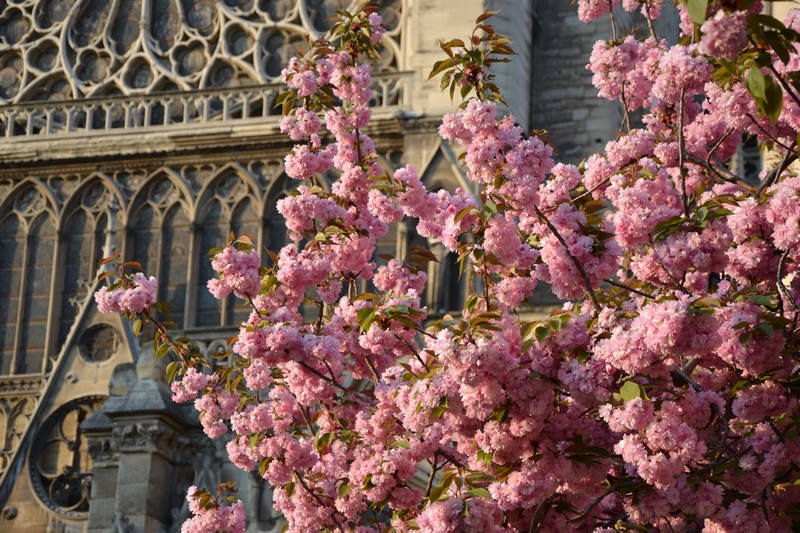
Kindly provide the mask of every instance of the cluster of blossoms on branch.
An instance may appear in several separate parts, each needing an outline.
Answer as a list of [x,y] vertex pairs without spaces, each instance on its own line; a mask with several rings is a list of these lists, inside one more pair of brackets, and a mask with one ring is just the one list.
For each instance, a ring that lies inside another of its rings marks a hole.
[[[656,35],[652,22],[665,8],[660,0],[623,0],[622,7],[645,17],[647,35],[618,36],[607,0],[578,0],[583,21],[609,16],[613,39],[596,43],[588,65],[601,96],[621,103],[626,117],[619,137],[579,166],[555,164],[552,148],[540,136],[526,136],[511,116],[498,117],[500,95],[486,68],[512,51],[482,15],[471,38],[441,44],[448,57],[435,65],[431,76],[443,74],[442,86],[466,99],[458,111],[443,118],[439,135],[462,148],[464,172],[478,193],[428,191],[411,165],[386,173],[369,136],[370,67],[382,30],[376,13],[344,13],[332,33],[286,67],[281,130],[298,143],[286,158],[286,173],[303,183],[278,206],[296,243],[273,254],[273,266],[261,269],[254,245],[246,236],[215,252],[212,294],[243,298],[253,311],[232,343],[231,364],[214,370],[191,344],[172,339],[158,322],[157,350],[179,356],[167,369],[176,401],[193,401],[208,436],[226,439],[231,462],[268,480],[291,531],[410,532],[599,531],[637,530],[731,532],[790,531],[800,523],[800,374],[797,327],[800,316],[800,180],[789,167],[800,155],[800,16],[793,11],[785,24],[761,14],[762,3],[688,0],[679,5],[683,40],[672,46]],[[472,290],[460,314],[430,321],[421,300],[431,253],[420,249],[378,265],[375,253],[378,240],[403,217],[417,220],[417,232],[457,253]],[[776,163],[751,184],[729,167],[743,136],[752,136],[774,152]],[[209,497],[197,499],[185,530],[243,530],[238,518],[216,526],[237,512]],[[540,282],[568,302],[544,319],[527,317],[524,306]],[[136,290],[135,280],[97,293],[101,306],[138,315],[143,309],[108,304],[111,293]],[[319,175],[333,171],[338,177],[329,188]],[[642,111],[641,128],[627,114]]]

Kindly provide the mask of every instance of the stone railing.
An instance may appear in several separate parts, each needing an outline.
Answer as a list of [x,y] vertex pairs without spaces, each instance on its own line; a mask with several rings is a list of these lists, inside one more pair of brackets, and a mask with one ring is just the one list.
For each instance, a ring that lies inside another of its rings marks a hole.
[[[43,136],[59,136],[105,132],[122,133],[185,127],[194,124],[232,125],[248,122],[277,121],[281,110],[275,108],[276,98],[285,88],[278,84],[214,89],[198,91],[174,92],[53,102],[33,102],[0,107],[0,138],[27,138]],[[376,111],[392,111],[409,105],[406,100],[411,74],[406,72],[376,74],[373,80],[374,95],[372,104]]]

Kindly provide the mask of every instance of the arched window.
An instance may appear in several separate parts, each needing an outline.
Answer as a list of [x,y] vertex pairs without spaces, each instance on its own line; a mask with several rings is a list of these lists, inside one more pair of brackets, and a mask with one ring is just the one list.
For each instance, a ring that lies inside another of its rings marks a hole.
[[16,196],[8,213],[0,222],[0,242],[3,246],[3,252],[0,257],[0,301],[2,306],[0,340],[3,352],[0,356],[0,368],[4,374],[40,374],[45,367],[44,360],[46,356],[52,287],[54,251],[56,246],[56,235],[54,219],[47,208],[47,201],[37,189],[29,187]]
[[190,250],[188,237],[191,233],[190,221],[182,204],[175,203],[167,212],[163,220],[159,286],[159,300],[173,303],[172,318],[179,327],[183,327],[187,282],[187,270]]
[[[240,175],[232,171],[228,171],[211,184],[208,198],[199,210],[197,223],[199,248],[200,254],[207,254],[211,249],[223,247],[232,233],[237,236],[248,234],[253,236],[256,243],[259,234],[260,218],[256,208],[255,194]],[[204,257],[201,261],[196,282],[196,312],[195,327],[208,327],[235,326],[250,315],[250,307],[232,296],[222,302],[215,299],[207,290],[207,281],[216,275],[208,258]]]
[[25,233],[22,221],[13,212],[0,221],[0,246],[4,252],[0,256],[0,321],[0,374],[7,375],[12,373],[12,363],[16,349],[16,337],[20,299],[21,284],[23,276],[23,261],[25,246]]
[[108,226],[108,217],[114,199],[113,195],[103,184],[98,182],[84,190],[80,195],[79,200],[66,217],[64,228],[64,266],[62,270],[62,296],[60,306],[58,349],[62,347],[76,318],[80,303],[89,296],[89,290],[95,277],[98,261],[102,258]]
[[141,264],[145,273],[156,276],[159,281],[158,300],[173,303],[172,318],[180,328],[184,326],[184,308],[186,304],[186,282],[188,270],[190,223],[180,189],[168,178],[163,176],[151,182],[137,202],[131,218],[132,258]]
[[53,253],[56,241],[56,233],[53,220],[48,213],[43,213],[34,220],[28,235],[27,264],[24,281],[25,289],[23,293],[24,302],[19,325],[20,337],[15,373],[24,374],[40,373],[43,368],[43,360],[45,356],[45,342],[47,337],[49,306],[53,268]]
[[[292,185],[293,181],[283,174],[272,187],[267,205],[266,226],[265,230],[264,245],[267,249],[277,254],[283,247],[291,242],[286,225],[284,217],[278,212],[277,206],[277,202],[288,195],[293,189]],[[271,265],[271,260],[267,262]]]

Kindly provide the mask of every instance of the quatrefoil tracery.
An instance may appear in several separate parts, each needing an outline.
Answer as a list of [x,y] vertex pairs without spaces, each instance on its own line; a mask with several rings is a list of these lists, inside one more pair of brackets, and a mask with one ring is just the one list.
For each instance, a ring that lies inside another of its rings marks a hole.
[[[66,100],[121,94],[153,93],[269,83],[277,80],[283,65],[305,45],[304,35],[317,36],[329,28],[329,18],[339,9],[354,9],[355,0],[18,0],[5,3],[0,16],[0,104],[45,100]],[[384,70],[398,70],[402,0],[383,0],[381,12],[388,29],[380,68]]]

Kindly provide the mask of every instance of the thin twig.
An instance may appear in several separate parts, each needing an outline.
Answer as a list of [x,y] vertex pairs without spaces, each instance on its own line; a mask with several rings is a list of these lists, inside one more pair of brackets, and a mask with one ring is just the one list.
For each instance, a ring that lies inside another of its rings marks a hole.
[[[532,533],[538,530],[539,526],[543,523],[547,516],[549,512],[552,502],[553,496],[551,496],[543,500],[542,500],[535,510],[532,517],[529,529],[529,533]],[[547,506],[541,518],[538,516],[541,510],[544,505]]]
[[363,401],[367,401],[368,403],[372,403],[370,399],[364,395],[352,390],[348,389],[334,380],[327,376],[326,376],[303,361],[297,361],[297,364],[332,386],[347,394],[355,396],[359,398]]
[[663,263],[659,256],[654,243],[651,238],[650,244],[653,248],[653,256],[657,263],[680,291],[686,294],[691,294],[684,286],[682,283],[678,281],[675,277]]
[[796,141],[789,150],[788,148],[782,161],[769,172],[757,189],[757,195],[760,195],[763,190],[769,187],[776,182],[782,172],[798,158],[796,152],[792,150],[796,145]]
[[449,453],[441,448],[439,448],[435,453],[441,456],[446,459],[452,464],[458,468],[464,468],[464,464]]
[[610,17],[611,19],[612,39],[616,44],[617,38],[617,32],[614,12],[613,9],[613,0],[608,0]]
[[372,376],[374,384],[377,385],[380,381],[380,379],[374,366],[370,360],[369,360],[368,356],[364,355],[364,360]]
[[782,148],[788,151],[793,151],[793,149],[783,143],[774,136],[764,129],[758,121],[750,114],[746,113],[745,115],[761,132],[763,134]]
[[690,377],[679,367],[674,367],[670,372],[671,375],[678,377],[689,385],[697,392],[702,392],[702,387],[695,381]]
[[569,249],[569,247],[564,239],[552,223],[534,203],[533,207],[538,216],[547,226],[565,250],[565,251],[572,261],[583,280],[589,294],[591,300],[595,308],[595,312],[599,311],[600,307],[590,281],[582,265],[574,256]]
[[591,194],[605,184],[608,183],[615,173],[621,169],[617,169],[611,173],[598,183],[595,186],[574,198],[569,202],[573,204],[584,197]]
[[771,62],[766,66],[773,74],[778,80],[778,81],[783,88],[785,92],[787,92],[797,105],[800,106],[800,99],[790,85],[786,81],[777,71]]
[[[301,486],[305,489],[308,494],[314,498],[321,507],[325,508],[330,506],[324,503],[318,494],[309,488],[306,484],[300,472],[295,470],[295,474]],[[344,529],[340,521],[336,518],[335,511],[332,511],[330,515],[331,518],[337,527],[340,531],[344,532]]]
[[[790,335],[794,332],[797,326],[798,319],[800,316],[800,309],[783,282],[782,275],[784,265],[789,253],[789,249],[782,254],[782,255],[779,261],[776,281],[779,291],[779,298],[781,292],[784,298],[789,302],[794,312],[791,326],[787,334]],[[783,305],[781,302],[781,316],[783,316]]]
[[687,362],[682,369],[683,373],[688,376],[692,374],[692,373],[699,363],[699,360],[696,356]]
[[650,11],[650,4],[648,0],[644,2],[645,11],[645,15],[649,31],[654,40],[657,42],[658,40],[653,24]]
[[630,133],[631,129],[631,124],[629,112],[626,99],[625,90],[625,82],[623,81],[621,88],[621,94],[620,96],[623,109],[623,118],[627,132]]
[[686,153],[686,157],[688,161],[695,164],[706,168],[715,174],[724,181],[738,185],[743,188],[747,189],[748,191],[753,192],[754,188],[744,180],[729,170],[728,168],[721,164],[719,166],[715,166],[690,153]]
[[579,522],[588,518],[591,513],[598,504],[605,498],[609,495],[616,489],[610,488],[603,494],[595,498],[586,510],[580,515],[576,517],[569,520],[569,522]]
[[438,469],[438,453],[434,452],[434,458],[432,463],[432,469],[428,480],[426,486],[425,495],[426,497],[430,496],[431,491],[434,479]]
[[656,298],[652,295],[647,293],[624,284],[610,279],[605,279],[604,281],[612,285],[642,296],[652,300],[652,299]]
[[679,166],[679,170],[681,185],[681,196],[685,218],[689,218],[690,214],[689,215],[688,197],[686,187],[686,178],[684,166],[685,149],[684,128],[684,110],[685,88],[682,88],[680,94],[680,98],[678,110],[678,122]]
[[414,354],[416,358],[422,365],[426,370],[426,371],[430,371],[430,368],[426,364],[417,351],[413,346],[404,339],[402,339],[395,331],[394,335],[397,339],[404,343],[409,350]]

